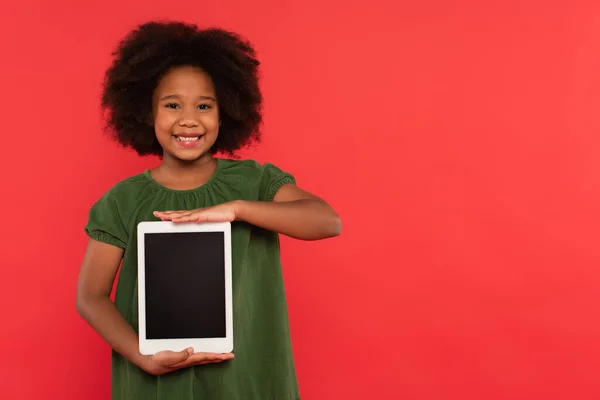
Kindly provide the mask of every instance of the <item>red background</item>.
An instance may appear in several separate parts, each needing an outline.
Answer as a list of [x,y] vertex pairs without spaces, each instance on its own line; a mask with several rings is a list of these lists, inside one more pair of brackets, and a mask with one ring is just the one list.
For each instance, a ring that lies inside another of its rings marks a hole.
[[74,305],[76,280],[86,241],[83,231],[90,205],[114,183],[156,163],[120,149],[102,135],[98,107],[101,79],[116,41],[138,22],[165,17],[234,29],[253,40],[263,62],[266,123],[263,145],[243,155],[275,163],[295,174],[301,186],[326,198],[343,216],[344,234],[338,239],[315,243],[283,240],[283,259],[297,368],[303,400],[340,399],[488,400],[499,399],[600,399],[599,290],[600,120],[600,3],[596,1],[432,1],[323,1],[97,1],[32,1],[3,3],[0,13],[0,87],[2,252],[0,399],[109,399],[109,347],[77,316]]

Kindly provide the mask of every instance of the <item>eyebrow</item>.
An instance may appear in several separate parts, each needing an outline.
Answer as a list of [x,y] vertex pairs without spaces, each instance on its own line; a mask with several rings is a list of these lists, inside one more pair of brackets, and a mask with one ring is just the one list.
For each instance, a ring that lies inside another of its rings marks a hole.
[[[179,98],[179,95],[175,94],[171,94],[169,95],[164,96],[159,100],[161,101],[169,99],[174,99]],[[208,96],[199,96],[198,99],[203,100],[211,100],[216,102],[216,99],[212,97]]]

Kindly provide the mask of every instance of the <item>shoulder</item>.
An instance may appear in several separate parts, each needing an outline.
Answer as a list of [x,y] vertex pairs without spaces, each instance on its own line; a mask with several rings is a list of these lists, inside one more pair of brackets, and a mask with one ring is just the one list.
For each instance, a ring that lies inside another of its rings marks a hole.
[[266,164],[262,164],[257,161],[253,159],[240,159],[242,160],[221,158],[220,157],[219,162],[221,165],[223,170],[231,170],[258,171],[264,168]]
[[119,181],[96,200],[89,211],[87,224],[85,226],[85,231],[90,238],[116,246],[125,249],[127,246],[129,235],[127,228],[128,224],[127,214],[129,215],[140,195],[144,190],[144,178],[142,173]]
[[275,164],[269,162],[261,163],[256,160],[250,159],[239,160],[227,159],[219,159],[222,171],[226,173],[246,175],[248,177],[252,176],[261,177],[267,174],[272,174],[274,173],[292,175]]
[[123,217],[129,214],[141,204],[152,199],[157,191],[157,188],[153,181],[147,176],[147,171],[139,174],[129,177],[117,182],[96,200],[92,207],[92,212],[97,212],[103,215],[108,213],[121,215]]
[[107,198],[119,202],[129,200],[133,198],[137,199],[140,197],[146,197],[151,193],[156,190],[156,188],[152,181],[148,176],[147,171],[139,174],[126,178],[114,184],[103,196],[103,198]]
[[221,175],[231,184],[239,185],[256,191],[256,197],[261,200],[272,200],[277,190],[282,186],[286,184],[297,184],[294,176],[289,172],[270,162],[263,163],[250,159],[240,160],[220,159]]
[[132,216],[135,214],[135,210],[142,204],[153,199],[157,190],[151,179],[147,175],[147,171],[140,174],[126,178],[118,182],[97,199],[90,209],[85,230],[91,238],[111,244],[122,248],[126,248],[128,241]]

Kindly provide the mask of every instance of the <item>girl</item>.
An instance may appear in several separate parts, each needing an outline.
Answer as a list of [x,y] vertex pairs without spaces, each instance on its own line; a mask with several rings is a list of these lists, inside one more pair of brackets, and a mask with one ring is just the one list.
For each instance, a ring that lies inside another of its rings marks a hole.
[[[251,160],[239,161],[216,157],[217,152],[229,155],[260,136],[262,98],[258,83],[258,63],[252,46],[237,35],[218,29],[200,30],[194,25],[155,22],[142,25],[125,37],[114,54],[115,59],[105,78],[102,106],[107,113],[107,125],[118,142],[133,149],[140,155],[159,155],[162,161],[158,167],[119,182],[92,206],[85,229],[90,239],[81,268],[77,291],[77,309],[80,314],[113,349],[112,366],[112,399],[168,400],[207,399],[280,400],[299,399],[288,326],[287,311],[280,262],[278,233],[302,240],[317,240],[340,235],[341,219],[326,202],[296,186],[293,176],[271,164],[261,165]],[[180,352],[162,352],[153,356],[142,356],[138,350],[136,225],[140,222],[160,219],[181,222],[232,221],[234,335],[236,355],[196,353],[191,349]],[[121,269],[114,303],[108,298],[120,264]]]

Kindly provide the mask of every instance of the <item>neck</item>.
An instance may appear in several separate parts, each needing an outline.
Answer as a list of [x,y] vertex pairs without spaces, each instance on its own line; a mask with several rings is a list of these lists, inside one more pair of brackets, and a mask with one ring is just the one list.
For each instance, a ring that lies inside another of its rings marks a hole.
[[210,153],[208,153],[203,155],[199,158],[191,161],[181,160],[173,157],[169,155],[165,155],[159,168],[170,171],[180,174],[193,173],[197,173],[208,168],[212,168],[216,161]]
[[204,184],[210,179],[216,168],[217,161],[211,154],[207,154],[197,159],[189,162],[173,158],[166,155],[163,160],[160,166],[151,171],[153,178],[161,184],[175,190],[186,190],[196,188]]

